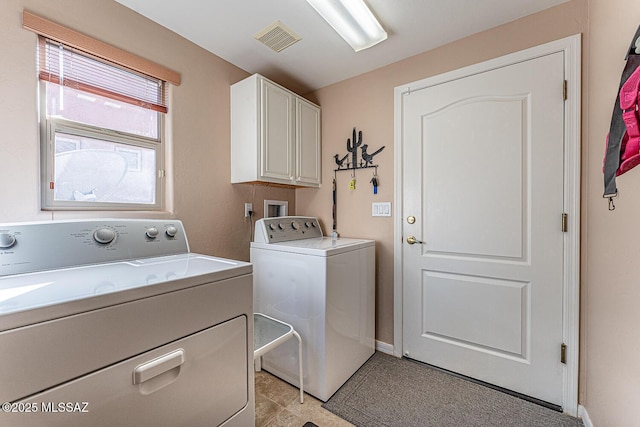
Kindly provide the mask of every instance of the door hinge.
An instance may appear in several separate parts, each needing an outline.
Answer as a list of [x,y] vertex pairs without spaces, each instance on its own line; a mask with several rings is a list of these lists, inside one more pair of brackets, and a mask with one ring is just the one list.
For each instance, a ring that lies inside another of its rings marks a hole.
[[166,176],[165,170],[158,170],[158,178],[165,178]]
[[567,345],[564,343],[562,343],[561,346],[561,363],[566,364],[566,359]]
[[568,90],[568,84],[567,80],[564,80],[563,85],[563,100],[567,100],[568,98],[568,94],[567,96]]
[[562,216],[562,232],[567,232],[568,230],[568,215],[565,213],[563,213]]

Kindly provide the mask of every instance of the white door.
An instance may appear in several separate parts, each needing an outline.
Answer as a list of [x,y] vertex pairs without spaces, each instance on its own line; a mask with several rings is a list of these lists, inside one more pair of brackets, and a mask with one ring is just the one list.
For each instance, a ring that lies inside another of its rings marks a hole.
[[[411,91],[403,95],[401,100],[403,233],[402,265],[403,283],[403,353],[409,357],[558,405],[562,405],[563,367],[561,360],[563,309],[563,235],[562,231],[563,191],[564,103],[563,93],[564,71],[563,52],[558,52]],[[413,236],[422,243],[407,244],[407,236]]]

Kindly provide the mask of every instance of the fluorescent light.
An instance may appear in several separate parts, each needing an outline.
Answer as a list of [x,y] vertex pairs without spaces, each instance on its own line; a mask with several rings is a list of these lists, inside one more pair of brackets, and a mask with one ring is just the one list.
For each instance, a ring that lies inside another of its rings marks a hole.
[[366,5],[363,0],[306,0],[334,29],[356,52],[373,46],[382,41],[387,39],[387,34]]

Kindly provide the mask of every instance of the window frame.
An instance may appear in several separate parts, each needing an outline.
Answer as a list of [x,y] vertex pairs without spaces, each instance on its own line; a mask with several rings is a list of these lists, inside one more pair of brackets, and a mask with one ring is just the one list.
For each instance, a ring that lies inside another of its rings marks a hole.
[[[165,114],[158,112],[158,138],[156,139],[103,128],[55,117],[47,117],[46,104],[46,81],[38,79],[40,133],[41,189],[41,209],[45,211],[158,211],[164,210],[165,192],[165,167],[164,130]],[[155,184],[155,203],[151,204],[139,203],[123,203],[69,200],[55,200],[55,189],[51,187],[51,182],[55,187],[55,136],[56,132],[84,137],[136,147],[154,150],[156,159]]]
[[[84,129],[91,132],[101,128],[62,121],[57,118],[47,119],[45,82],[41,80],[39,65],[37,69],[36,84],[39,110],[37,114],[40,138],[39,146],[41,210],[98,211],[102,210],[115,211],[165,211],[170,183],[166,181],[165,160],[169,154],[169,147],[166,141],[166,112],[168,108],[171,86],[180,86],[182,77],[178,72],[114,45],[109,44],[55,22],[34,14],[26,10],[22,10],[22,25],[24,29],[34,32],[38,38],[36,46],[40,46],[41,38],[52,40],[84,54],[156,79],[162,82],[164,94],[162,109],[163,113],[158,113],[158,137],[153,148],[156,155],[156,198],[154,204],[63,201],[48,203],[46,198],[54,202],[55,192],[50,187],[55,151],[53,136],[58,124],[63,124],[76,129]],[[125,137],[128,142],[131,135],[112,131],[104,141],[109,141],[113,138]],[[144,137],[132,136],[134,141],[144,141]],[[40,64],[40,50],[35,61]]]

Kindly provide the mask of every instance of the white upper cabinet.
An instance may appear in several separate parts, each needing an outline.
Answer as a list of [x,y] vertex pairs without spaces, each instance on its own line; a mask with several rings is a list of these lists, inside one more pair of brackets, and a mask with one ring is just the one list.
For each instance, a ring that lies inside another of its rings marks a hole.
[[231,183],[254,182],[264,182],[298,186],[319,187],[321,178],[320,163],[320,107],[259,75],[256,74],[231,86]]
[[296,101],[296,180],[298,185],[315,186],[319,186],[321,182],[320,160],[321,156],[320,131],[320,109],[318,106],[298,97]]

